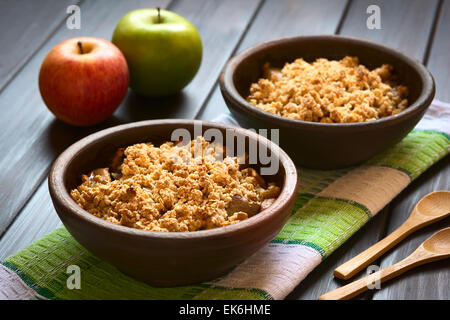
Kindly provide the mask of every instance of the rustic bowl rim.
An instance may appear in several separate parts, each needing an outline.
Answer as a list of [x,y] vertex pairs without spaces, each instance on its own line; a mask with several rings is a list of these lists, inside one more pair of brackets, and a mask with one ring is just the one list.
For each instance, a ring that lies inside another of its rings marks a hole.
[[[239,233],[262,225],[274,215],[280,214],[296,196],[298,183],[297,169],[290,157],[277,145],[264,137],[246,129],[230,125],[207,121],[186,119],[163,119],[161,120],[147,120],[120,125],[96,132],[76,142],[61,153],[51,166],[48,179],[50,193],[52,201],[65,208],[65,210],[57,210],[58,215],[69,215],[85,223],[106,229],[122,236],[145,240],[157,239],[162,240],[189,240],[211,239]],[[285,174],[280,195],[270,207],[250,218],[231,225],[205,230],[190,232],[165,232],[141,230],[112,223],[95,216],[78,206],[65,188],[64,179],[65,170],[76,157],[82,149],[105,137],[135,128],[155,125],[170,124],[190,125],[196,122],[200,122],[207,126],[222,129],[230,129],[247,136],[251,139],[258,139],[257,142],[266,144],[270,150],[278,149],[279,153],[280,169],[284,166]]]
[[[313,35],[309,36],[305,36],[285,37],[256,44],[244,50],[230,59],[225,66],[220,77],[219,82],[222,93],[232,100],[234,104],[247,113],[249,113],[256,117],[282,126],[299,127],[315,130],[322,130],[328,128],[339,128],[339,130],[352,130],[373,127],[393,123],[428,108],[434,96],[435,90],[435,84],[434,79],[430,72],[421,62],[414,58],[410,57],[399,51],[372,41],[358,38],[338,35]],[[422,84],[422,89],[416,100],[405,109],[397,114],[365,122],[343,123],[323,123],[291,119],[279,116],[260,109],[247,102],[245,98],[241,96],[234,84],[233,78],[236,69],[238,65],[256,53],[287,43],[287,42],[296,43],[309,40],[317,41],[346,42],[383,51],[388,54],[402,60],[414,70],[420,77]]]

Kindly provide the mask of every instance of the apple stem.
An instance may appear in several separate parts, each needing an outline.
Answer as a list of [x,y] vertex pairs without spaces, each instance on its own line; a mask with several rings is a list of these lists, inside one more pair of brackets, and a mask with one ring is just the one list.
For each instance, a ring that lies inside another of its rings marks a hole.
[[79,48],[81,54],[85,53],[83,52],[82,43],[81,41],[80,41],[78,41],[77,44]]
[[161,7],[157,7],[158,15],[158,23],[161,23],[160,8]]

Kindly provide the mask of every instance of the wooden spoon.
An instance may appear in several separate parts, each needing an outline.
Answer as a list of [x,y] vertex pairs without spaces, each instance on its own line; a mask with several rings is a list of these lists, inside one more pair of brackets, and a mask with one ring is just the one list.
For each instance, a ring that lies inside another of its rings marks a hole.
[[450,257],[450,228],[446,228],[434,234],[419,246],[413,253],[403,260],[395,264],[370,275],[327,293],[319,297],[319,300],[339,300],[350,299],[367,290],[369,284],[373,284],[377,281],[383,282],[391,279],[417,266],[427,263],[444,259]]
[[405,238],[415,231],[419,229],[444,218],[450,215],[450,191],[436,191],[424,196],[415,206],[407,220],[398,228],[388,236],[343,264],[334,270],[334,276],[338,278],[346,280],[352,277]]

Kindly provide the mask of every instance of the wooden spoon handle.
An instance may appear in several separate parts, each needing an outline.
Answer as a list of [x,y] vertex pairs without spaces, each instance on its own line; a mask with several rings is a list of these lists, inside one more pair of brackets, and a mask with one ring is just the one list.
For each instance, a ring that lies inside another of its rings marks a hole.
[[377,282],[381,283],[385,281],[389,280],[418,265],[417,261],[410,256],[405,259],[393,265],[372,274],[368,276],[355,281],[348,284],[344,286],[329,292],[323,295],[318,298],[320,300],[339,300],[350,299],[369,289],[369,285],[373,285]]
[[338,278],[346,280],[350,278],[359,272],[366,267],[372,262],[382,255],[405,238],[414,231],[414,224],[410,220],[406,220],[401,226],[389,235],[380,241],[351,259],[344,263],[334,270],[334,276]]

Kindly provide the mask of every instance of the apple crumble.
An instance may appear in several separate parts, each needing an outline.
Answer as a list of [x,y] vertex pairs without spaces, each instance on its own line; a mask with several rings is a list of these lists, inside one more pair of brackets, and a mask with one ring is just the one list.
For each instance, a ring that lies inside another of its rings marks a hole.
[[259,79],[257,83],[252,83],[247,101],[258,108],[276,115],[297,120],[330,123],[345,123],[369,121],[399,113],[407,107],[408,103],[407,99],[408,91],[407,87],[398,84],[391,65],[385,64],[378,68],[371,70],[360,64],[358,58],[348,56],[339,61],[329,60],[322,58],[311,63],[298,59],[291,63],[286,63],[282,69],[272,68],[267,62],[264,66],[264,78]]
[[82,183],[70,192],[71,197],[81,207],[93,215],[116,224],[144,230],[171,232],[179,232],[203,230],[229,225],[247,219],[271,205],[280,192],[280,188],[274,183],[268,183],[252,168],[239,164],[237,157],[224,156],[224,147],[219,148],[199,137],[183,145],[171,142],[167,142],[158,147],[150,143],[139,143],[117,151],[109,167],[96,169],[87,175],[82,175]]

